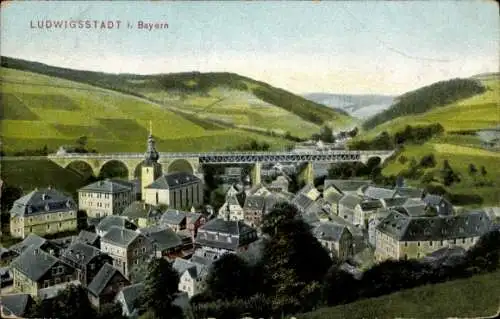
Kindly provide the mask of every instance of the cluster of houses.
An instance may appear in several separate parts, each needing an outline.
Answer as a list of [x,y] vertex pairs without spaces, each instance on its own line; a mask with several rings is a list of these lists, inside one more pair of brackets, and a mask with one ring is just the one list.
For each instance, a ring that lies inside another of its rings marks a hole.
[[[410,187],[380,188],[365,180],[327,180],[319,189],[309,184],[295,194],[288,192],[288,178],[283,174],[267,185],[262,184],[246,187],[238,183],[236,170],[231,171],[225,185],[225,202],[215,214],[203,209],[203,181],[195,175],[183,172],[164,175],[158,162],[158,154],[154,147],[154,140],[150,136],[140,186],[127,181],[108,179],[88,185],[78,190],[78,204],[72,198],[53,188],[37,189],[17,200],[11,210],[11,235],[23,240],[8,248],[0,247],[0,276],[2,283],[11,284],[12,293],[3,295],[1,304],[2,316],[12,318],[21,317],[34,299],[51,299],[69,284],[81,285],[87,291],[89,299],[97,309],[110,302],[120,302],[125,316],[136,317],[135,301],[144,291],[145,266],[153,258],[164,258],[170,261],[180,277],[177,304],[186,306],[189,298],[205,290],[207,275],[213,262],[226,253],[252,254],[259,251],[262,219],[277,203],[288,202],[296,206],[302,217],[311,227],[312,232],[333,258],[350,262],[351,270],[356,271],[356,257],[373,251],[372,259],[380,261],[385,259],[422,258],[439,250],[460,247],[466,250],[476,243],[480,236],[490,230],[495,213],[482,210],[458,213],[446,199]],[[81,217],[77,211],[85,211],[88,228],[66,238],[47,239],[43,236],[76,229]]]

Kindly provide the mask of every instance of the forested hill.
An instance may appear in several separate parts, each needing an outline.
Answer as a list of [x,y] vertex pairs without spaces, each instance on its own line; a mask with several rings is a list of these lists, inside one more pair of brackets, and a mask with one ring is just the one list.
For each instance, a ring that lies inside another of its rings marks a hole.
[[422,113],[426,112],[434,108],[446,105],[454,102],[463,99],[485,92],[486,88],[479,80],[473,79],[462,79],[458,78],[439,82],[407,93],[397,98],[395,103],[388,109],[367,120],[363,125],[364,130],[368,130],[398,117]]
[[146,98],[152,101],[159,102],[168,92],[183,97],[197,95],[209,95],[209,91],[213,89],[227,88],[233,92],[245,92],[263,101],[292,113],[306,121],[318,125],[329,123],[336,124],[350,122],[350,118],[346,113],[309,100],[285,90],[274,87],[266,83],[258,81],[233,73],[207,73],[193,72],[147,75],[125,74],[115,74],[71,69],[51,66],[41,63],[2,56],[1,63],[3,67],[32,72],[87,84],[113,90]]

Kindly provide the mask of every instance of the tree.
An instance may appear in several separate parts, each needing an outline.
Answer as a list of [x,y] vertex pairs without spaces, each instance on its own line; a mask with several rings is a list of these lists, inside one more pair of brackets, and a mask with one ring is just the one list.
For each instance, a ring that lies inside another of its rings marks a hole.
[[213,264],[206,280],[207,288],[210,295],[217,299],[230,300],[237,298],[247,298],[257,292],[253,289],[252,270],[250,266],[240,257],[234,254],[225,254]]
[[79,148],[81,150],[85,150],[87,145],[88,139],[88,137],[86,136],[81,136],[75,141],[77,148]]
[[358,283],[356,279],[350,274],[340,269],[339,269],[337,265],[333,265],[328,271],[323,282],[322,289],[322,299],[327,306],[333,306],[341,304],[345,304],[356,300],[357,296],[357,289]]
[[14,202],[16,200],[22,197],[23,193],[22,189],[20,187],[16,187],[5,184],[4,184],[1,189],[1,211],[3,212],[7,212],[11,209]]
[[475,176],[478,171],[477,169],[473,163],[470,163],[468,167],[468,171],[471,176]]
[[225,195],[221,188],[217,188],[211,192],[209,201],[210,205],[214,208],[215,211],[218,211],[220,207],[222,207],[225,202]]
[[487,174],[487,172],[485,166],[481,166],[481,170],[480,168],[481,172],[481,174],[484,178]]
[[179,276],[177,271],[173,269],[171,263],[162,258],[155,258],[150,262],[148,269],[148,274],[145,281],[144,280],[145,288],[144,293],[140,301],[140,307],[141,313],[150,310],[157,319],[163,319],[182,318],[182,310],[173,304],[177,290],[178,292]]
[[115,302],[113,303],[109,303],[105,304],[100,307],[99,312],[95,318],[98,319],[126,319],[127,317],[123,315],[123,311],[122,307],[120,303]]
[[285,221],[295,219],[299,214],[298,210],[296,206],[287,202],[280,202],[282,203],[277,203],[271,211],[263,217],[261,227],[263,233],[268,235],[273,236],[277,234],[279,228]]
[[321,128],[319,136],[319,139],[327,143],[333,143],[335,142],[335,138],[334,138],[332,129],[326,125]]
[[436,161],[434,155],[435,154],[430,154],[423,156],[420,161],[420,166],[423,167],[435,167],[436,165]]
[[97,314],[90,302],[88,298],[87,291],[81,286],[70,285],[58,294],[55,298],[42,300],[36,303],[32,309],[29,317],[49,318],[72,319],[82,319],[95,318]]

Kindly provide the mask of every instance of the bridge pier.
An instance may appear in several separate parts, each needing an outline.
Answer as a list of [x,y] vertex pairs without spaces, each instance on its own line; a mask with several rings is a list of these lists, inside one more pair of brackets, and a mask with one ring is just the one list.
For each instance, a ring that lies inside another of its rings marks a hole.
[[305,166],[299,174],[298,179],[299,183],[303,181],[306,184],[313,184],[314,182],[314,172],[313,163],[311,162],[307,162]]
[[260,162],[256,162],[253,167],[251,171],[251,182],[253,186],[257,185],[261,183],[261,164]]

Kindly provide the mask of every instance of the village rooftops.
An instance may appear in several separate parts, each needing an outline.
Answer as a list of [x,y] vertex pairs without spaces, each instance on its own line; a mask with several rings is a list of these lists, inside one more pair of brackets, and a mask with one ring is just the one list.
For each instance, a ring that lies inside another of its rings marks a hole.
[[396,187],[394,190],[396,191],[396,195],[403,197],[412,198],[419,198],[417,199],[423,198],[425,192],[421,189],[410,187]]
[[151,217],[161,215],[161,211],[157,208],[144,202],[140,201],[135,201],[128,206],[124,209],[121,215],[130,219]]
[[117,273],[119,273],[119,271],[108,263],[105,263],[101,268],[97,274],[87,288],[90,293],[96,297],[100,295],[106,287],[109,282],[113,277]]
[[362,198],[356,195],[353,195],[349,194],[344,196],[340,199],[339,204],[348,208],[353,209],[359,204],[363,201]]
[[369,201],[364,201],[360,203],[361,209],[364,211],[373,211],[378,209],[383,208],[381,201],[377,200],[367,200]]
[[323,222],[318,225],[318,226],[314,228],[313,233],[315,237],[321,240],[337,242],[339,242],[343,233],[348,229],[345,225],[341,225],[329,222]]
[[208,266],[179,258],[176,258],[172,266],[181,276],[184,272],[188,271],[189,274],[191,278],[195,279],[202,278],[208,273]]
[[153,183],[145,188],[152,189],[172,189],[202,182],[199,178],[192,174],[185,172],[177,172],[175,173],[167,174],[160,177],[153,182]]
[[137,284],[130,285],[123,288],[122,289],[119,293],[116,298],[117,298],[117,300],[121,293],[122,297],[123,295],[123,300],[127,309],[129,313],[132,313],[133,311],[136,307],[136,302],[138,299],[143,294],[145,287],[144,283],[135,283]]
[[364,186],[372,184],[372,182],[368,180],[358,180],[354,179],[344,180],[326,179],[324,182],[324,190],[325,190],[330,187],[334,187],[337,191],[344,193],[345,192],[354,192],[358,190],[360,188]]
[[61,212],[71,210],[76,210],[76,205],[73,199],[54,189],[50,188],[45,188],[47,189],[36,190],[18,199],[14,202],[10,212],[11,216],[25,217],[56,212]]
[[72,265],[80,267],[86,265],[96,256],[97,256],[103,253],[100,250],[93,246],[79,242],[77,242],[72,244],[69,248],[64,251],[61,257],[71,263]]
[[243,208],[247,210],[254,210],[263,211],[265,206],[265,196],[251,195],[246,197],[245,201],[244,206]]
[[180,225],[186,219],[190,219],[191,221],[195,221],[202,217],[203,215],[199,213],[195,213],[178,210],[172,209],[167,209],[162,215],[160,219],[160,224],[175,225]]
[[99,193],[115,194],[132,191],[132,186],[124,186],[123,183],[119,183],[113,180],[105,179],[107,180],[102,180],[85,186],[79,189],[78,192]]
[[122,216],[110,215],[103,218],[96,227],[96,230],[101,232],[104,233],[108,231],[114,226],[135,230],[137,226]]
[[78,242],[80,242],[89,245],[94,246],[98,243],[99,239],[99,237],[96,233],[87,231],[85,230],[83,230],[74,238],[73,243]]
[[483,212],[472,212],[454,216],[424,217],[418,217],[412,218],[404,215],[398,212],[392,211],[376,228],[383,233],[394,238],[399,241],[432,241],[456,239],[474,237],[480,237],[490,229],[491,222],[487,215]]
[[154,227],[143,228],[139,229],[139,232],[147,237],[149,237],[159,250],[163,251],[169,249],[180,246],[183,243],[182,238],[171,229],[169,228],[163,228],[159,226],[152,226]]
[[325,197],[325,195],[324,194],[324,198],[326,202],[330,204],[337,203],[338,203],[343,196],[342,194],[335,192],[328,192]]
[[295,205],[298,209],[302,211],[306,211],[310,205],[311,206],[314,202],[314,200],[303,194],[299,193],[292,199],[291,203]]
[[257,234],[255,229],[249,226],[242,221],[228,220],[217,218],[211,220],[201,227],[199,229],[196,239],[196,243],[202,246],[214,247],[229,250],[235,250],[239,247],[249,244],[257,239]]
[[21,318],[25,317],[26,313],[31,302],[33,302],[31,295],[27,294],[20,293],[18,294],[2,294],[0,297],[0,302],[2,313],[0,314],[9,318]]
[[368,186],[364,191],[363,193],[365,197],[373,199],[386,199],[395,197],[397,191],[384,188],[371,186]]
[[113,226],[102,238],[102,242],[107,242],[119,246],[124,247],[128,247],[140,234],[140,233],[129,229],[125,229],[117,226]]
[[38,248],[45,244],[47,241],[46,239],[32,233],[30,233],[25,239],[20,242],[16,244],[11,246],[9,249],[19,254],[20,254],[26,249],[32,246],[36,248]]
[[25,250],[22,254],[12,261],[10,268],[16,269],[22,273],[27,277],[33,281],[37,282],[44,275],[60,260],[38,248],[31,246]]

